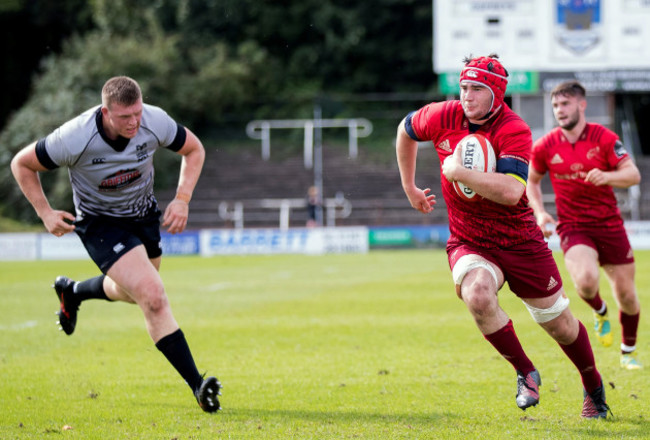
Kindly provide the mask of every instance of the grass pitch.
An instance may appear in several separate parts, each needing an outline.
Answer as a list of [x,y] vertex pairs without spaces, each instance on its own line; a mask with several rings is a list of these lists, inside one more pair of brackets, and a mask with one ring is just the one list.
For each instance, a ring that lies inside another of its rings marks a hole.
[[[349,439],[637,439],[650,437],[649,371],[630,372],[619,369],[617,345],[621,334],[615,305],[606,281],[602,280],[602,295],[609,302],[616,344],[605,349],[592,339],[597,362],[607,384],[607,398],[616,417],[605,421],[581,420],[582,390],[576,369],[506,287],[500,293],[501,304],[511,317],[526,351],[542,374],[541,404],[524,412],[515,407],[515,372],[480,335],[463,303],[455,297],[445,254],[440,250],[412,251],[373,251],[366,255],[191,257],[166,257],[161,270],[174,312],[189,342],[200,371],[217,376],[223,384],[222,411],[212,415],[201,412],[191,392],[147,336],[140,310],[131,305],[89,300],[82,305],[75,334],[69,337],[55,329],[57,302],[51,284],[59,273],[81,280],[98,274],[90,261],[0,263],[0,436],[4,439]],[[650,251],[637,251],[637,285],[643,307],[650,307]],[[591,331],[591,312],[576,295],[557,253],[573,311]],[[642,312],[638,345],[641,360],[650,368],[650,323]]]

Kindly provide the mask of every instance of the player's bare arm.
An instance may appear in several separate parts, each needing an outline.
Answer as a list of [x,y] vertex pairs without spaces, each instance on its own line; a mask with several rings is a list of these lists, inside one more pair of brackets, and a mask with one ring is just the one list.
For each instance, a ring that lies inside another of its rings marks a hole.
[[11,163],[11,170],[21,190],[31,204],[42,221],[47,231],[56,236],[61,236],[66,233],[74,231],[75,227],[70,223],[75,220],[75,216],[65,211],[55,210],[51,207],[44,193],[38,173],[48,171],[39,161],[36,155],[35,148],[36,143],[34,142],[21,150],[13,159]]
[[628,158],[620,162],[615,170],[611,171],[605,171],[595,168],[589,171],[584,181],[590,182],[596,186],[608,185],[617,188],[627,188],[637,184],[641,181],[641,176],[639,171],[632,159]]
[[185,144],[177,153],[183,156],[176,195],[176,197],[170,202],[165,211],[162,225],[168,228],[168,232],[175,234],[183,231],[186,227],[189,213],[189,203],[201,172],[205,158],[205,151],[203,146],[197,136],[192,133],[189,129],[185,128],[187,135]]
[[549,228],[548,225],[556,225],[556,220],[544,209],[543,198],[541,187],[541,181],[544,174],[538,172],[531,164],[529,167],[528,178],[526,192],[529,202],[529,206],[533,209],[536,221],[546,238],[550,237],[553,233],[553,229]]
[[415,183],[415,177],[417,153],[417,142],[408,135],[404,127],[404,119],[399,125],[397,133],[396,150],[397,160],[401,178],[402,186],[412,207],[417,210],[425,214],[433,211],[435,203],[435,195],[430,194],[430,188],[420,189]]
[[499,204],[508,205],[516,205],[523,195],[525,188],[523,184],[513,177],[499,172],[493,173],[485,173],[463,167],[460,154],[460,149],[456,148],[453,155],[447,157],[442,164],[442,172],[446,179],[450,182],[458,181],[469,187],[481,196]]

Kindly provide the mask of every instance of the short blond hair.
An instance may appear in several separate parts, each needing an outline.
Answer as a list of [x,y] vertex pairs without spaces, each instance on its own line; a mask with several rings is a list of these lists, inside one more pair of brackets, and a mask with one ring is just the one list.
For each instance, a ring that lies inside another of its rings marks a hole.
[[140,86],[134,79],[126,76],[117,76],[107,80],[102,89],[102,105],[108,108],[114,103],[115,103],[125,106],[130,106],[138,102],[142,97]]

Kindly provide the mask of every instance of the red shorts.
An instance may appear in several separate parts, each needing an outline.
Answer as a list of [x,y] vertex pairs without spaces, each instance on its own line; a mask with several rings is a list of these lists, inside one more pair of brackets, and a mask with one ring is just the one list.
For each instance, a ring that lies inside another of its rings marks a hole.
[[507,248],[496,248],[492,249],[482,248],[461,242],[452,237],[448,240],[447,249],[449,264],[452,269],[460,257],[469,254],[476,254],[497,265],[502,271],[511,291],[521,298],[543,298],[555,294],[562,286],[562,280],[554,257],[546,242],[542,240],[532,240],[525,243]]
[[558,231],[561,240],[560,242],[561,248],[565,254],[572,247],[579,244],[587,245],[597,251],[600,265],[619,265],[633,263],[634,259],[633,251],[628,239],[624,226],[610,228],[605,229],[585,229],[562,228]]

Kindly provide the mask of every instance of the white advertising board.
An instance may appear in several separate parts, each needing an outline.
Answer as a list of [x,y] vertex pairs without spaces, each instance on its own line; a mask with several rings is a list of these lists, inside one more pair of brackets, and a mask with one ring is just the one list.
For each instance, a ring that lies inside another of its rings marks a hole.
[[[636,250],[645,250],[650,249],[650,221],[625,221],[625,228],[632,248]],[[553,234],[548,240],[549,247],[553,250],[560,250],[560,240],[558,234]]]
[[10,261],[33,260],[37,260],[37,234],[33,233],[6,233],[4,234],[0,234],[0,261]]
[[368,229],[364,227],[338,227],[336,228],[291,229],[287,230],[265,229],[201,230],[200,235],[200,247],[202,256],[219,255],[246,254],[284,254],[288,253],[305,254],[313,254],[359,252],[363,253],[368,251]]
[[39,234],[39,253],[40,259],[47,260],[71,260],[89,258],[87,252],[78,236],[74,233],[69,233],[60,237],[56,237],[50,234]]

